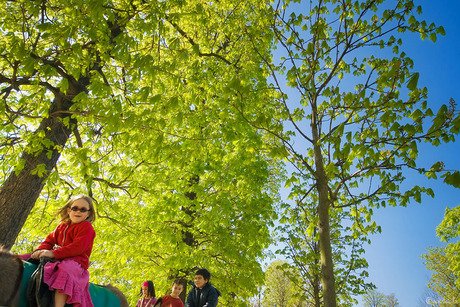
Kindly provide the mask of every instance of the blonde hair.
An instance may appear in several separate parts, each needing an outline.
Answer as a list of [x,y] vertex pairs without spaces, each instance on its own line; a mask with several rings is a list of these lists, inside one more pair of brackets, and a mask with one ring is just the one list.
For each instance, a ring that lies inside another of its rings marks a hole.
[[60,222],[69,222],[70,220],[68,212],[67,208],[68,209],[70,209],[72,205],[76,200],[83,199],[89,204],[89,213],[87,219],[85,220],[91,223],[95,221],[96,217],[92,198],[88,196],[82,194],[71,197],[71,198],[62,208],[58,210],[56,216],[60,218]]

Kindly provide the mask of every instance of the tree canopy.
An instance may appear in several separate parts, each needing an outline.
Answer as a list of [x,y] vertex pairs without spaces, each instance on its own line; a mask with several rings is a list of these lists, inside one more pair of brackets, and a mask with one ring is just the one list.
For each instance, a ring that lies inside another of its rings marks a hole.
[[440,247],[436,247],[428,248],[428,252],[422,256],[427,269],[432,272],[428,286],[434,293],[432,300],[434,306],[454,306],[460,303],[460,252],[460,242],[457,241],[460,234],[459,228],[460,207],[454,208],[447,208],[442,222],[437,229],[437,234],[445,244]]
[[302,307],[309,306],[306,302],[300,277],[295,267],[291,266],[285,261],[276,260],[270,263],[265,270],[265,278],[263,298],[263,306],[291,307],[289,306]]
[[0,198],[1,243],[11,246],[16,238],[15,252],[28,252],[57,225],[52,215],[72,194],[87,193],[95,199],[98,220],[94,223],[97,234],[90,272],[92,282],[114,282],[135,301],[138,287],[145,279],[154,279],[159,293],[166,292],[171,279],[179,277],[192,278],[197,267],[207,267],[213,275],[212,281],[224,294],[221,303],[237,307],[244,298],[252,294],[263,276],[259,261],[270,242],[269,228],[274,215],[279,170],[277,142],[263,131],[253,128],[246,120],[262,120],[277,111],[271,92],[267,91],[266,72],[248,48],[256,44],[268,54],[273,37],[267,24],[271,17],[270,9],[263,1],[205,3],[200,1],[55,1],[3,1],[0,10],[1,37],[0,41],[1,139],[2,176]]
[[371,289],[373,290],[368,291],[363,297],[364,306],[369,307],[395,307],[400,306],[398,300],[395,296],[394,294],[386,295],[380,292],[375,289]]
[[[3,1],[0,10],[0,84],[1,102],[0,165],[0,243],[19,252],[29,251],[56,226],[52,215],[71,194],[86,193],[94,198],[98,217],[95,225],[97,237],[92,257],[91,280],[116,283],[135,301],[138,285],[146,279],[154,279],[159,293],[165,292],[172,278],[191,278],[197,267],[207,267],[213,275],[212,281],[223,293],[222,306],[245,306],[245,299],[254,294],[263,277],[260,261],[273,238],[269,232],[279,212],[285,241],[290,247],[283,252],[296,264],[311,287],[303,289],[318,307],[353,304],[353,295],[365,292],[366,262],[362,255],[370,234],[381,230],[372,220],[373,208],[401,205],[420,200],[423,193],[433,196],[432,189],[407,184],[405,172],[412,171],[458,186],[458,171],[447,171],[442,160],[428,165],[418,165],[418,145],[423,142],[433,146],[455,141],[460,128],[460,120],[454,99],[434,111],[427,99],[427,89],[419,85],[413,61],[404,53],[404,35],[413,33],[434,41],[445,29],[418,19],[421,9],[411,0],[384,1],[380,0],[257,1],[221,1],[70,0],[45,0],[41,1]],[[283,178],[283,158],[289,162],[287,182],[292,203],[287,202],[277,211],[279,185]]]

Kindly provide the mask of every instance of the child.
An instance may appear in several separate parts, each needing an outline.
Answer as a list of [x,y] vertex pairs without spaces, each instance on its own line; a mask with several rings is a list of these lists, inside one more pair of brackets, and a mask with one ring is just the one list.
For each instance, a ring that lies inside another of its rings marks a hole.
[[171,294],[166,295],[162,297],[158,300],[161,301],[161,307],[184,307],[184,305],[182,301],[179,297],[179,296],[183,290],[183,285],[182,285],[180,280],[175,280],[171,288],[172,289]]
[[57,214],[60,218],[60,223],[57,227],[40,245],[30,256],[34,259],[40,259],[40,257],[46,257],[55,259],[55,262],[49,262],[45,264],[43,276],[44,283],[48,285],[50,290],[54,290],[55,303],[55,307],[63,307],[66,303],[81,307],[93,307],[89,291],[89,271],[88,273],[89,261],[95,236],[95,232],[91,223],[95,220],[95,214],[92,199],[84,195],[79,195],[72,198],[59,210]]
[[155,304],[157,300],[155,297],[155,291],[154,287],[153,282],[149,280],[144,282],[141,288],[141,291],[139,295],[143,295],[142,296],[137,303],[136,307],[153,307]]
[[211,277],[211,275],[209,271],[205,269],[199,269],[195,274],[195,282],[192,288],[188,293],[186,303],[186,307],[204,307],[202,306],[211,307],[216,307],[218,302],[218,298],[222,294],[214,287],[213,287],[209,281]]

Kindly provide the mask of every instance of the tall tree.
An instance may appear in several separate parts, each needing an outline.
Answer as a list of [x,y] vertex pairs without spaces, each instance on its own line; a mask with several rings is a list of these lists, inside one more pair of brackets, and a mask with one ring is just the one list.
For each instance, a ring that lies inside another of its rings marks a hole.
[[263,306],[290,307],[288,306],[302,307],[306,306],[305,297],[303,293],[303,289],[300,285],[299,275],[295,268],[291,266],[286,262],[277,260],[269,264],[265,272],[265,283],[263,301]]
[[[282,235],[281,240],[285,246],[280,252],[294,262],[303,280],[301,284],[310,306],[322,307],[321,267],[317,228],[316,226],[317,216],[314,203],[298,203],[298,207],[293,209],[289,206],[285,209],[285,213],[279,230]],[[331,243],[333,247],[333,261],[337,269],[336,280],[337,295],[341,306],[356,306],[355,296],[364,293],[373,286],[364,280],[368,276],[367,269],[367,261],[360,255],[364,250],[364,246],[368,241],[364,235],[352,235],[351,225],[341,225],[341,221],[346,219],[346,212],[338,210],[331,217]]]
[[[240,306],[244,298],[254,293],[263,276],[259,261],[270,241],[269,227],[274,216],[274,192],[277,188],[277,141],[247,123],[247,119],[262,120],[277,110],[265,80],[267,73],[249,47],[256,43],[267,55],[273,38],[267,23],[271,18],[270,7],[259,1],[204,3],[200,1],[59,1],[3,1],[0,10],[2,33],[0,40],[0,87],[2,98],[0,117],[2,121],[1,143],[0,242],[10,248],[18,237],[14,248],[15,252],[26,252],[55,227],[52,214],[70,194],[87,193],[94,197],[99,218],[95,225],[97,237],[92,257],[91,277],[94,282],[110,281],[118,284],[135,302],[138,286],[144,279],[154,279],[160,293],[169,287],[169,279],[179,277],[192,278],[197,267],[207,267],[213,274],[212,280],[224,294],[221,305]],[[280,129],[280,125],[274,122],[270,129]]]
[[386,295],[385,303],[387,307],[396,307],[400,306],[399,303],[398,299],[396,298],[394,294],[389,294],[391,295]]
[[386,295],[380,292],[375,289],[372,289],[367,292],[363,297],[364,306],[369,307],[395,307],[399,306],[399,304],[398,300],[395,296],[394,294]]
[[[289,204],[285,221],[293,220],[305,222],[315,236],[319,257],[312,257],[308,265],[314,268],[319,263],[323,307],[337,306],[337,276],[346,281],[346,273],[353,270],[334,265],[334,240],[337,227],[343,229],[348,226],[347,234],[360,242],[369,234],[380,230],[372,220],[373,208],[398,205],[405,206],[412,200],[419,202],[423,193],[433,196],[432,189],[412,185],[404,179],[407,172],[418,172],[433,179],[438,172],[451,179],[455,174],[445,172],[444,163],[435,161],[430,165],[417,165],[418,145],[423,142],[433,146],[453,141],[458,133],[460,120],[453,100],[434,111],[426,100],[427,89],[418,86],[418,73],[413,70],[414,62],[402,51],[404,34],[416,33],[435,42],[438,34],[444,34],[444,29],[417,19],[422,10],[409,0],[388,1],[380,0],[351,1],[347,0],[281,1],[274,3],[275,18],[272,27],[276,36],[277,48],[274,53],[276,59],[263,58],[271,72],[274,88],[283,107],[279,120],[286,123],[285,134],[271,131],[284,143],[292,169],[288,183],[294,204]],[[306,207],[313,218],[307,219],[297,215]],[[254,126],[264,128],[264,122],[252,122]],[[358,251],[354,258],[358,259],[363,250]],[[346,253],[355,249],[345,248]],[[351,281],[361,283],[361,279]]]
[[364,306],[369,307],[381,307],[385,306],[385,295],[377,290],[373,289],[366,293],[363,298]]
[[422,256],[427,269],[432,272],[428,286],[434,293],[436,306],[454,306],[460,303],[460,278],[459,257],[460,245],[457,239],[460,235],[460,228],[458,224],[460,216],[460,207],[448,208],[447,207],[443,222],[438,226],[437,233],[441,240],[447,244],[441,247],[429,248],[427,253]]

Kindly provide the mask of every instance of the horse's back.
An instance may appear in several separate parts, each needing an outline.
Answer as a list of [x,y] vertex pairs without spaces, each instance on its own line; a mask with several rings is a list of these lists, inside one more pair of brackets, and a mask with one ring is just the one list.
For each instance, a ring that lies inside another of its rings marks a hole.
[[[103,286],[101,286],[90,283],[89,290],[90,294],[94,307],[120,307],[120,299],[111,291]],[[28,283],[31,276],[37,267],[37,265],[28,262],[24,262],[24,270],[22,283],[21,288],[21,293],[19,307],[29,307],[26,296],[27,288]],[[65,306],[71,306],[70,304]]]
[[120,300],[113,292],[106,288],[102,286],[97,285],[90,283],[90,285],[89,289],[92,301],[94,306],[97,307],[110,307],[115,306],[119,307],[120,305]]

